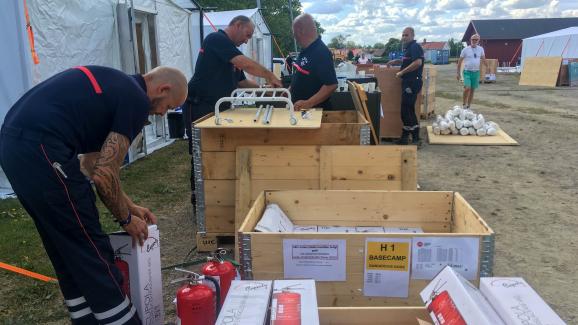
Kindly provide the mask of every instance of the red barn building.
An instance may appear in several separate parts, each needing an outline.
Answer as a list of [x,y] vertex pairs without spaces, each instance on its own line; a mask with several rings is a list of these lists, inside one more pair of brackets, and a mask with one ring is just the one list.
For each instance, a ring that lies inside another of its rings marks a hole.
[[485,20],[471,20],[461,41],[469,43],[472,35],[478,33],[482,39],[480,45],[485,49],[486,58],[491,59],[498,59],[499,66],[515,66],[518,62],[521,56],[522,39],[574,26],[578,26],[578,18],[573,17],[571,18],[554,18],[532,19],[507,19]]

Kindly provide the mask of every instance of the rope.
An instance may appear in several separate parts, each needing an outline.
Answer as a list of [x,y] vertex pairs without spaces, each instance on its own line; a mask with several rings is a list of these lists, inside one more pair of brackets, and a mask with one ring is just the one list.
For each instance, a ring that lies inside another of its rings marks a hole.
[[204,11],[202,11],[203,13],[204,18],[207,19],[207,20],[210,24],[214,31],[217,32],[218,30],[213,24]]
[[46,282],[53,283],[58,283],[57,279],[50,277],[24,269],[4,263],[0,262],[0,268],[25,276]]

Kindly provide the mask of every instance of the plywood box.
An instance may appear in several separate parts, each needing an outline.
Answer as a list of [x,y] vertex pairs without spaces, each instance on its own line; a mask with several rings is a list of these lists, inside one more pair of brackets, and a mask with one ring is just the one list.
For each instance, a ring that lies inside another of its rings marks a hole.
[[[402,92],[401,85],[401,80],[394,75],[399,72],[399,68],[385,68],[376,66],[374,69],[375,76],[378,80],[378,85],[381,91],[381,103],[384,115],[381,120],[380,125],[380,137],[385,138],[396,138],[400,137],[402,128],[401,113],[401,96]],[[419,118],[421,109],[421,95],[418,94],[415,107],[416,116]]]
[[322,325],[378,325],[420,325],[431,324],[431,319],[425,307],[318,307],[320,323]]
[[[367,297],[363,295],[365,238],[413,238],[433,237],[445,239],[467,239],[477,243],[478,248],[472,248],[479,256],[475,267],[470,270],[475,280],[482,276],[488,276],[492,273],[494,232],[459,193],[453,192],[381,191],[265,191],[256,200],[238,231],[240,257],[242,268],[242,276],[246,279],[265,280],[284,279],[283,243],[284,239],[315,240],[346,240],[346,281],[337,281],[317,282],[318,304],[323,307],[340,306],[424,306],[419,293],[431,281],[410,278],[408,298]],[[255,227],[262,215],[266,205],[272,203],[278,204],[296,225],[411,227],[421,227],[425,233],[271,233],[255,232]]]
[[417,191],[417,150],[415,146],[391,146],[254,146],[237,148],[237,177],[235,229],[238,229],[258,195],[265,190],[305,190],[309,189],[334,190],[400,190]]
[[218,233],[220,235],[227,233],[234,236],[235,210],[235,185],[236,181],[235,168],[236,158],[235,151],[238,146],[257,145],[354,145],[369,144],[370,138],[369,123],[355,111],[331,111],[324,112],[320,128],[314,129],[287,129],[214,128],[198,128],[197,124],[212,116],[212,113],[195,122],[195,126],[193,130],[193,154],[195,193],[197,202],[196,213],[197,231],[206,234]]
[[421,101],[420,105],[421,109],[421,119],[427,119],[435,114],[435,96],[436,90],[437,70],[435,66],[431,65],[425,65],[423,73],[423,87],[421,93]]
[[480,63],[480,81],[486,80],[485,79],[485,75],[488,74],[493,74],[493,75],[497,74],[498,60],[496,59],[486,59],[487,64],[488,66],[488,70],[484,64]]

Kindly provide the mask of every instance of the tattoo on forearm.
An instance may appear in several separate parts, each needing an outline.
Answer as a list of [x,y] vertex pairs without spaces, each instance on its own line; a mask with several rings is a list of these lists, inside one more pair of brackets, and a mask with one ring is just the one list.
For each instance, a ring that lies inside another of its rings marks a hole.
[[129,142],[126,137],[117,133],[111,132],[107,138],[101,150],[101,154],[95,165],[94,174],[95,179],[98,179],[96,186],[99,196],[105,205],[117,219],[122,219],[126,218],[128,207],[123,193],[121,187],[119,176],[120,167],[128,150]]

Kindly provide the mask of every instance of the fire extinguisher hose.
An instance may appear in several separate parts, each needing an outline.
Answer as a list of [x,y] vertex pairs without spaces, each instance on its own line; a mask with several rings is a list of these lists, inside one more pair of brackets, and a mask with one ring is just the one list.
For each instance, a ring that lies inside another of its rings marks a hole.
[[220,310],[221,300],[220,287],[219,283],[214,277],[208,276],[205,275],[204,278],[210,281],[214,284],[216,290],[215,294],[216,292],[216,317],[218,317]]

